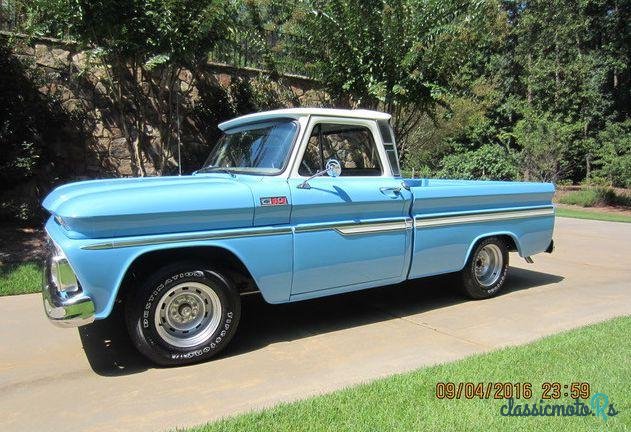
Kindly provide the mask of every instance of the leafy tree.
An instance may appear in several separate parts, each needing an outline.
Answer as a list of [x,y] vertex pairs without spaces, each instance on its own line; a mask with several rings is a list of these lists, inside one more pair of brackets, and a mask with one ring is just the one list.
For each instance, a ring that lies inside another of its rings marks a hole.
[[[174,160],[174,148],[181,116],[180,110],[184,110],[183,101],[190,101],[189,92],[193,89],[197,76],[187,71],[200,71],[199,65],[206,61],[208,53],[216,43],[225,37],[227,24],[225,17],[226,3],[220,0],[90,0],[33,0],[26,3],[27,27],[31,34],[59,36],[74,39],[89,53],[82,67],[98,69],[89,76],[98,78],[98,82],[93,82],[94,88],[111,101],[113,110],[118,114],[117,122],[125,137],[132,157],[132,167],[135,175],[146,175],[145,158],[149,158],[158,173],[171,172],[177,164]],[[80,73],[72,78],[84,81],[88,79]]]
[[256,44],[261,53],[263,67],[272,73],[273,78],[277,80],[281,78],[279,73],[280,69],[300,69],[286,53],[286,44],[292,42],[291,35],[286,30],[296,6],[289,2],[278,0],[235,0],[235,8],[238,12],[235,19],[239,22],[239,33],[249,32],[254,36],[250,40],[250,44]]
[[595,179],[599,179],[612,186],[620,187],[631,188],[631,119],[624,122],[614,123],[609,123],[598,135],[596,139],[597,144],[596,157],[594,163],[596,169],[593,176]]
[[[572,125],[572,137],[563,156],[565,160],[564,177],[577,181],[590,173],[590,164],[594,157],[593,140],[601,129],[608,123],[622,120],[629,115],[629,97],[631,90],[628,79],[623,79],[620,71],[628,78],[631,56],[629,18],[631,3],[627,0],[586,0],[578,3],[561,0],[535,0],[530,2],[512,1],[505,2],[511,21],[511,34],[512,50],[502,55],[511,57],[511,62],[517,65],[513,72],[513,79],[517,78],[518,84],[512,87],[511,92],[520,96],[530,108],[540,112],[547,112],[566,125]],[[627,105],[620,103],[623,99]]]
[[571,145],[580,130],[580,125],[564,122],[549,113],[542,113],[528,109],[524,114],[524,118],[517,122],[514,131],[515,138],[521,148],[520,157],[520,162],[524,178],[530,180],[556,182],[570,169],[566,155],[571,150]]
[[[609,174],[604,175],[601,166],[613,166],[604,161],[609,159],[624,160],[624,135],[614,138],[615,133],[622,133],[626,129],[620,126],[629,116],[631,89],[629,85],[631,60],[630,33],[631,2],[627,0],[588,0],[576,3],[561,0],[524,2],[510,0],[501,2],[501,11],[486,8],[487,21],[501,21],[493,33],[483,33],[476,49],[467,53],[467,60],[456,78],[462,87],[472,89],[482,81],[494,90],[479,104],[484,120],[476,121],[477,127],[464,129],[443,139],[440,145],[426,149],[425,153],[444,153],[445,144],[457,143],[472,153],[486,143],[496,143],[520,155],[520,168],[524,178],[554,180],[568,179],[577,182],[593,173],[598,178],[612,178]],[[603,151],[606,142],[616,142],[616,150]],[[456,119],[463,107],[452,105]],[[601,139],[601,130],[609,130],[607,139]]]
[[439,168],[444,157],[460,148],[460,151],[467,151],[489,142],[486,135],[492,131],[493,127],[486,115],[489,103],[494,93],[494,89],[481,82],[472,85],[472,94],[464,96],[447,96],[444,100],[444,104],[437,107],[434,113],[422,115],[417,127],[410,133],[406,150],[404,167],[409,170],[434,172]]
[[396,132],[403,151],[408,135],[421,120],[421,114],[429,112],[448,95],[451,81],[466,59],[466,52],[474,46],[478,29],[483,26],[479,12],[483,4],[457,0],[326,0],[305,0],[300,5],[296,17],[301,34],[307,42],[303,47],[296,47],[296,55],[304,61],[314,77],[321,81],[334,98],[347,101],[348,105],[382,109],[394,115]]

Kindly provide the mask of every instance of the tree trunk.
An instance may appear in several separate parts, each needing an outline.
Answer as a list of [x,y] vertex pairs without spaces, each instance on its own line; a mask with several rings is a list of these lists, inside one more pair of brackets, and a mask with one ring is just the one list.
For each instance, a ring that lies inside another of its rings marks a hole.
[[133,175],[144,177],[146,173],[142,165],[140,151],[138,143],[138,136],[132,137],[128,127],[128,122],[129,118],[124,105],[123,90],[123,85],[122,81],[126,79],[124,72],[127,66],[112,61],[112,73],[109,78],[115,87],[112,93],[117,109],[120,123],[130,154],[130,167]]
[[[532,93],[532,89],[531,84],[529,78],[527,81],[527,101],[529,105],[532,105],[533,96]],[[531,74],[532,64],[532,54],[529,53],[527,57],[528,71],[528,76],[532,75]]]
[[559,100],[560,78],[560,60],[558,36],[555,32],[555,102]]
[[591,158],[589,154],[587,154],[586,157],[586,179],[589,180],[590,180],[591,174]]

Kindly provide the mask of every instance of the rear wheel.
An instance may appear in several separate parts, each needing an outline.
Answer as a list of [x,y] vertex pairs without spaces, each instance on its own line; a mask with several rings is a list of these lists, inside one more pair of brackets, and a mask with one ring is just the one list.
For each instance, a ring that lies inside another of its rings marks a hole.
[[154,362],[161,365],[180,365],[207,360],[220,352],[228,343],[235,333],[240,317],[240,296],[232,283],[222,271],[198,264],[181,263],[166,267],[144,283],[128,300],[126,306],[126,323],[132,340],[140,352]]
[[461,272],[462,285],[466,294],[475,299],[482,299],[491,297],[497,294],[501,289],[505,281],[509,262],[508,250],[507,246],[503,240],[497,237],[490,237],[479,242],[474,249],[465,267]]

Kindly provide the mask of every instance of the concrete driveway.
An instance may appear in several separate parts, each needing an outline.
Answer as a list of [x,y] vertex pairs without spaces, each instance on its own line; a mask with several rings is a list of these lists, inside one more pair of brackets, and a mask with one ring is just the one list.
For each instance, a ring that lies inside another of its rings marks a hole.
[[113,322],[101,322],[79,329],[57,329],[45,320],[39,295],[0,298],[0,430],[66,431],[137,430],[155,431],[203,423],[221,417],[329,391],[360,382],[509,345],[524,343],[559,331],[631,313],[631,224],[557,219],[555,254],[536,255],[534,265],[528,265],[515,254],[504,295],[486,301],[467,301],[451,288],[451,278],[438,278],[301,303],[272,306],[255,297],[244,298],[244,316],[238,334],[221,358],[204,364],[178,368],[155,368],[134,352],[122,328]]

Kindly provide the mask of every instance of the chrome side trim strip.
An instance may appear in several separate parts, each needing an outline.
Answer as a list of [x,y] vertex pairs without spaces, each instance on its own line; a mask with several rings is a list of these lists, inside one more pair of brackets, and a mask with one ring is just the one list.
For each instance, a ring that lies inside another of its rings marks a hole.
[[540,210],[545,210],[554,209],[554,205],[548,204],[549,205],[526,206],[512,207],[508,208],[486,209],[458,211],[416,214],[416,219],[432,219],[441,217],[465,216],[484,215],[505,212]]
[[396,231],[404,230],[408,229],[409,223],[405,220],[394,222],[370,223],[363,223],[352,225],[339,226],[334,229],[342,235],[354,235],[372,233]]
[[270,228],[249,228],[236,230],[232,230],[198,233],[172,234],[151,236],[150,238],[114,240],[114,241],[98,243],[82,246],[81,249],[90,250],[96,250],[111,249],[140,246],[185,242],[211,240],[219,240],[235,238],[275,235],[292,233],[291,227],[272,227]]
[[402,230],[412,229],[413,223],[413,218],[402,218],[383,220],[364,221],[355,223],[342,223],[338,222],[314,224],[297,225],[293,230],[298,233],[305,232],[310,232],[328,230],[334,230],[343,235],[356,235],[372,233],[397,231]]
[[327,230],[331,230],[337,227],[341,226],[341,224],[336,222],[331,222],[329,223],[307,224],[302,225],[298,225],[294,227],[294,232],[300,233],[301,232],[307,232]]
[[535,217],[550,216],[554,216],[554,207],[540,208],[530,210],[504,211],[490,212],[474,214],[465,214],[442,217],[415,217],[415,225],[417,229],[431,227],[482,222],[517,219]]

